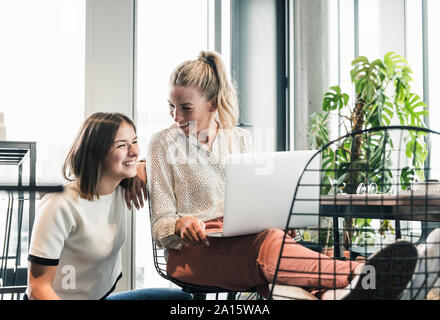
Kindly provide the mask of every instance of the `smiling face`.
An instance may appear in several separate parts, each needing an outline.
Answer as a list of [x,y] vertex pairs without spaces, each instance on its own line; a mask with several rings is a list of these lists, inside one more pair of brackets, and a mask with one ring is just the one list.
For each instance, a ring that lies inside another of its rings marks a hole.
[[207,100],[197,89],[191,86],[172,86],[170,91],[168,100],[169,104],[169,109],[170,115],[187,136],[190,133],[199,133],[203,130],[208,129],[214,120],[214,116],[216,109],[215,98],[211,100]]
[[129,124],[125,122],[122,122],[115,137],[114,142],[110,150],[103,163],[102,170],[102,177],[111,178],[119,181],[127,178],[131,178],[137,176],[136,163],[139,154],[139,150],[136,133],[133,127]]

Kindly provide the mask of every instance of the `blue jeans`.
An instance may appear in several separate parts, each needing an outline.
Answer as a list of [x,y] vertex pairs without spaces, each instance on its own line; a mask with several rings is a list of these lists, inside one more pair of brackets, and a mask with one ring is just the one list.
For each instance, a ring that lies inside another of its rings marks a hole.
[[129,291],[114,293],[109,295],[105,300],[192,300],[192,295],[184,292],[180,289],[170,288],[144,288],[146,289],[141,289]]

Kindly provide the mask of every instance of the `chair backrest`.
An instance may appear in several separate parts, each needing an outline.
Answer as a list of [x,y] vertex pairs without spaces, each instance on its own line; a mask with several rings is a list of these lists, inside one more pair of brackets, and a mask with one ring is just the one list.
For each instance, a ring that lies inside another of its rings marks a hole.
[[168,280],[172,282],[178,286],[182,288],[183,291],[192,294],[196,295],[205,294],[230,293],[235,293],[236,291],[224,289],[219,287],[209,286],[202,286],[188,283],[180,281],[167,275],[166,268],[166,257],[165,250],[167,249],[157,247],[153,239],[153,252],[154,264],[157,271],[163,278]]
[[[292,209],[295,202],[308,201],[319,202],[320,222],[318,228],[300,230],[303,239],[315,241],[320,248],[332,248],[334,252],[341,251],[338,256],[342,257],[342,250],[348,250],[348,258],[354,258],[359,255],[366,256],[379,249],[384,245],[401,238],[416,243],[423,242],[430,231],[439,226],[440,214],[440,133],[426,128],[402,126],[390,126],[373,128],[350,133],[326,144],[313,156],[303,170],[292,199]],[[320,198],[313,198],[302,196],[310,185],[304,183],[304,177],[315,172],[309,165],[315,157],[321,157],[320,180]],[[285,240],[278,256],[278,265],[273,282],[273,289],[277,283],[277,276],[282,260],[293,258],[283,255]],[[294,217],[291,210],[286,216],[286,228]],[[343,231],[339,232],[339,227],[343,227]]]

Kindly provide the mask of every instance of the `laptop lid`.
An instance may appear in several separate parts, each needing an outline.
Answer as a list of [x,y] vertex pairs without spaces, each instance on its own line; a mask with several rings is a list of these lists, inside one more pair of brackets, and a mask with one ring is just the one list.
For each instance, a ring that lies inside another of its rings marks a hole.
[[[307,163],[317,151],[308,149],[307,151],[298,151],[259,153],[230,154],[226,163],[225,182],[224,224],[223,231],[224,236],[234,236],[257,233],[269,228],[285,229],[296,187],[299,179]],[[319,172],[320,162],[319,157],[315,157],[301,179],[301,186],[298,191],[289,228],[300,228],[308,226],[317,226],[319,219]]]

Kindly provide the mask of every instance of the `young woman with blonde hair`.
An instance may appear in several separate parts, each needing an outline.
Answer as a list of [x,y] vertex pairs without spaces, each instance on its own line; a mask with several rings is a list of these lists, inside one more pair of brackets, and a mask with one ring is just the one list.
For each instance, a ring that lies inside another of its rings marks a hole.
[[[263,296],[268,296],[268,285],[273,279],[284,234],[283,230],[269,229],[254,235],[215,239],[206,237],[206,230],[222,230],[224,195],[224,160],[230,152],[252,152],[251,136],[243,129],[236,127],[238,116],[238,100],[233,86],[228,79],[225,67],[218,53],[202,51],[197,59],[184,62],[173,71],[170,79],[169,112],[175,123],[170,128],[159,131],[151,139],[147,160],[148,184],[151,207],[152,235],[157,245],[168,249],[167,271],[168,275],[184,282],[201,285],[215,286],[241,291],[256,287]],[[286,259],[279,268],[285,271],[278,273],[278,281],[285,284],[311,289],[324,287],[330,290],[318,292],[321,299],[345,298],[349,299],[364,298],[396,298],[404,289],[412,277],[410,271],[405,277],[397,272],[377,279],[376,290],[345,290],[343,294],[333,289],[346,287],[360,289],[363,263],[335,260],[297,244],[291,237],[287,235],[284,247],[285,255],[296,259]],[[379,268],[414,270],[415,259],[404,259],[418,254],[416,248],[410,242],[400,241],[384,248],[367,260],[366,264]],[[389,264],[376,263],[391,255],[404,257],[399,262],[389,258]]]

